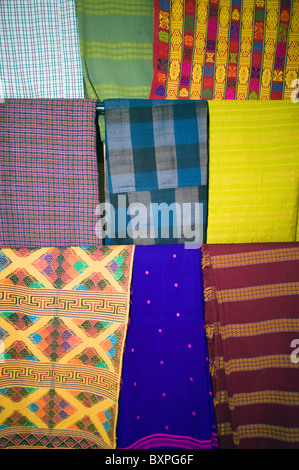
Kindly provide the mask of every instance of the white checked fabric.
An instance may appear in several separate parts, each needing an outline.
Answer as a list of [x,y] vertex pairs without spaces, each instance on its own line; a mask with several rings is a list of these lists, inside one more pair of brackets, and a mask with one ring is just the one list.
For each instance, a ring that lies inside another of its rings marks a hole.
[[79,43],[77,19],[74,0],[0,0],[0,80],[3,94],[2,98],[84,98],[84,88]]

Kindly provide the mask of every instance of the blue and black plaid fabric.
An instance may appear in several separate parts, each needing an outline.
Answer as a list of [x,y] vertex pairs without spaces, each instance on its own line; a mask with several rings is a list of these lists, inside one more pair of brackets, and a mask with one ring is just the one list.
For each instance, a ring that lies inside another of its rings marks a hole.
[[[195,235],[194,242],[201,243],[205,241],[207,213],[208,106],[206,101],[179,101],[110,99],[104,101],[106,125],[106,202],[113,206],[110,212],[113,227],[112,236],[106,236],[106,243],[113,244],[133,243],[140,244],[184,243],[190,240],[190,231]],[[130,230],[135,229],[134,235]]]

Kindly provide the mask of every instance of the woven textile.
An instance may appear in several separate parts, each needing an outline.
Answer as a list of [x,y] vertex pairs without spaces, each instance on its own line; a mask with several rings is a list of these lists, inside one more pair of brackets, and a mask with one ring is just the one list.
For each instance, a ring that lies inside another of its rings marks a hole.
[[242,102],[225,100],[221,101],[209,101],[210,128],[209,153],[209,193],[207,243],[290,242],[296,240],[296,233],[299,193],[299,138],[297,130],[299,123],[299,105],[283,101],[250,101]]
[[[154,5],[152,0],[77,0],[76,7],[79,30],[80,47],[87,98],[96,98],[102,101],[109,98],[149,98],[152,76],[153,32],[153,17]],[[105,140],[105,122],[104,117],[100,115],[99,120],[102,140]]]
[[210,244],[202,246],[205,295],[206,306],[205,311],[206,330],[213,387],[218,436],[221,448],[258,449],[299,448],[299,369],[298,365],[299,305],[299,243],[287,243],[216,245]]
[[[201,235],[196,241],[201,244],[204,236],[206,225],[207,185],[207,126],[208,122],[207,101],[193,101],[187,102],[173,101],[163,102],[156,100],[121,100],[104,100],[106,121],[106,169],[107,175],[106,200],[115,208],[118,213],[123,212],[127,221],[133,223],[133,213],[128,213],[129,205],[137,204],[142,205],[146,213],[140,216],[140,229],[144,231],[137,237],[131,236],[136,244],[149,243],[174,243],[178,240],[184,241],[187,237],[180,228],[191,226],[201,231]],[[172,221],[158,221],[155,205],[163,204],[169,209],[173,203],[174,214]],[[183,234],[174,234],[166,238],[156,230],[155,235],[149,235],[149,228],[158,229],[164,226],[176,228]],[[193,209],[182,211],[182,203],[198,205]],[[124,227],[119,225],[116,229],[117,234],[114,242],[109,239],[108,243],[115,243]],[[117,202],[120,195],[125,201],[121,211]]]
[[154,72],[150,98],[163,99],[195,99],[282,100],[290,100],[296,83],[291,83],[298,78],[299,58],[299,0],[263,0],[259,1],[227,0],[167,0],[163,1],[155,0],[154,7],[153,66]]
[[207,356],[207,349],[204,326],[201,274],[201,255],[199,249],[188,250],[178,245],[166,246],[135,246],[130,317],[123,363],[122,385],[120,395],[117,434],[117,448],[175,448],[196,449],[217,447],[214,412]]
[[0,162],[1,168],[0,247],[30,247],[94,245],[101,244],[101,240],[95,235],[96,219],[95,212],[99,199],[95,120],[96,114],[96,100],[27,100],[7,99],[0,107]]
[[118,401],[124,342],[128,318],[131,276],[134,247],[91,247],[82,248],[77,247],[30,249],[3,249],[0,253],[0,402],[0,448],[78,448],[110,449],[116,446],[115,428],[118,411]]
[[84,91],[76,13],[74,0],[15,0],[0,0],[0,78],[2,85],[4,98],[84,98]]

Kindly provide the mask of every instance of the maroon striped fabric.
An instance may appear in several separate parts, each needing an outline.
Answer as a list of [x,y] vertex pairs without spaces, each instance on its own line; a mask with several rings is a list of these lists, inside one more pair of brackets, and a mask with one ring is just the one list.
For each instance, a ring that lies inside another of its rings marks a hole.
[[206,305],[205,318],[216,415],[218,437],[221,448],[250,448],[269,449],[282,448],[299,449],[299,243],[259,243],[255,244],[214,245],[210,244],[202,245],[203,259],[204,291]]
[[97,223],[95,212],[99,199],[99,188],[96,143],[96,101],[80,99],[8,99],[0,105],[0,165],[1,169],[0,192],[1,203],[0,208],[0,247],[88,246],[103,244],[94,231]]

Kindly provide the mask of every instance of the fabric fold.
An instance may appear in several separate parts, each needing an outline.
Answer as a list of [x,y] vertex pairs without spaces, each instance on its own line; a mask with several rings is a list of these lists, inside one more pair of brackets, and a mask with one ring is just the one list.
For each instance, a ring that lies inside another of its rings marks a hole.
[[0,448],[113,449],[116,445],[116,427],[124,345],[129,316],[131,282],[134,251],[134,246],[91,247],[53,247],[37,249],[0,249]]
[[[76,9],[78,21],[81,59],[86,93],[87,98],[97,99],[101,101],[111,98],[139,98],[144,99],[148,98],[150,92],[152,76],[153,0],[76,0]],[[99,120],[101,139],[105,141],[105,117],[100,115]]]
[[220,448],[253,449],[299,449],[299,429],[298,425],[299,399],[298,351],[299,319],[298,301],[299,291],[299,245],[295,242],[288,243],[218,244],[202,244],[202,262],[204,281],[205,315],[206,333],[208,344],[210,371],[212,380],[217,427]]
[[132,280],[131,310],[123,363],[122,384],[120,395],[117,434],[117,447],[131,449],[171,448],[178,449],[211,449],[218,447],[211,384],[208,365],[207,348],[204,325],[204,304],[202,292],[201,253],[199,249],[187,249],[182,245],[168,245],[166,246],[136,246]]
[[0,162],[1,166],[0,247],[6,248],[20,247],[33,248],[52,246],[89,246],[102,244],[100,228],[96,233],[96,210],[99,203],[99,181],[96,142],[96,100],[40,99],[8,99],[0,105]]
[[[190,101],[186,102],[149,100],[120,100],[104,100],[106,125],[106,194],[105,201],[112,206],[110,220],[114,230],[113,237],[106,236],[107,244],[124,242],[138,244],[183,243],[188,241],[185,226],[196,235],[195,243],[200,243],[205,239],[207,210],[208,126],[208,107],[206,101]],[[172,230],[167,237],[161,232],[162,228]],[[134,221],[137,210],[138,219]],[[121,206],[117,200],[123,201]]]

